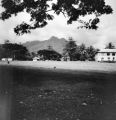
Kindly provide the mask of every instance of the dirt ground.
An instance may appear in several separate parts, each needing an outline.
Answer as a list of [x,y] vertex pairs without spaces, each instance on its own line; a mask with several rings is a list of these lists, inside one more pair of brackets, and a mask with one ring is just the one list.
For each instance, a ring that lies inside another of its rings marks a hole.
[[[26,65],[19,63],[14,62],[9,65],[4,64],[0,65],[0,80],[3,85],[7,83],[6,87],[12,96],[11,105],[11,120],[116,120],[116,68],[114,63],[109,64],[109,63],[95,63],[86,63],[88,64],[82,63],[73,63],[74,67],[71,63],[58,64],[49,62],[49,64],[45,62],[42,69],[42,63],[34,63],[34,67],[32,67],[32,62],[28,62]],[[66,66],[64,70],[62,65]],[[73,70],[71,66],[75,68]],[[45,68],[46,64],[48,66]],[[12,87],[7,87],[11,85]],[[53,66],[56,65],[56,68]]]

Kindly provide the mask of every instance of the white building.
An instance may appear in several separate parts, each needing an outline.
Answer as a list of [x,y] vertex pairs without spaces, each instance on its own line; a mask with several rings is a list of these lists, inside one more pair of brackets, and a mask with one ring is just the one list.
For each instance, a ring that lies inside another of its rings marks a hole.
[[34,56],[33,61],[39,61],[41,59],[39,57],[35,57]]
[[13,58],[3,58],[0,60],[5,61],[13,61]]
[[98,52],[95,57],[96,61],[100,62],[104,61],[105,62],[116,62],[116,49],[102,49],[99,51]]

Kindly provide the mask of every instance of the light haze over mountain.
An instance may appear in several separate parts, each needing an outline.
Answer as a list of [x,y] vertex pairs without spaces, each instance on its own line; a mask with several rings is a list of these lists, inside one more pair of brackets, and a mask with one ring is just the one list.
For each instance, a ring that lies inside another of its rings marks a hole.
[[65,46],[67,42],[67,40],[63,38],[60,38],[60,39],[54,36],[53,36],[47,40],[41,41],[35,40],[37,41],[30,41],[23,44],[23,45],[27,47],[27,49],[31,52],[36,52],[40,50],[47,49],[48,49],[48,46],[50,46],[56,51],[60,53],[62,53]]

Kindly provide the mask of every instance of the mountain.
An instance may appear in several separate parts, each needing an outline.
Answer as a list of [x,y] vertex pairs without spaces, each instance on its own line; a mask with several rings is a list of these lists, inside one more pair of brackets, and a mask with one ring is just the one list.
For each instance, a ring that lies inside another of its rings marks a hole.
[[50,39],[42,41],[36,41],[38,40],[34,41],[30,41],[23,44],[26,48],[27,46],[27,48],[29,51],[30,52],[36,52],[40,50],[47,49],[48,49],[48,46],[52,46],[53,49],[59,53],[62,53],[65,46],[67,42],[67,40],[63,38],[60,39],[56,37],[52,36]]

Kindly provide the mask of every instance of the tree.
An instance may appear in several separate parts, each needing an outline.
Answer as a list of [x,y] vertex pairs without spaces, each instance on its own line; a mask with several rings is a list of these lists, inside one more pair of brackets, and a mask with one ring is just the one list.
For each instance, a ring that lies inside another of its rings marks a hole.
[[75,60],[76,58],[76,54],[77,46],[74,40],[70,37],[68,42],[65,47],[63,51],[65,51],[63,53],[64,55],[67,54],[69,55],[71,61]]
[[96,49],[92,46],[89,47],[88,46],[86,50],[87,58],[89,61],[94,61],[95,60],[95,56],[98,50]]
[[34,52],[31,52],[32,59],[33,58],[37,56],[38,55]]
[[[98,23],[100,22],[99,17],[105,14],[111,14],[113,10],[112,10],[111,6],[107,5],[106,5],[104,0],[57,0],[57,2],[53,4],[53,0],[2,0],[1,2],[1,6],[5,9],[4,10],[1,14],[0,19],[4,20],[8,19],[14,15],[16,16],[19,13],[25,11],[29,14],[30,14],[30,24],[23,22],[19,25],[18,25],[14,28],[14,32],[18,35],[21,35],[25,33],[30,33],[32,29],[41,28],[47,25],[49,20],[53,20],[54,14],[60,15],[58,14],[63,14],[67,20],[67,23],[70,24],[74,21],[77,21],[81,23],[82,24],[81,28],[93,29],[97,29],[98,27]],[[90,19],[87,21],[80,19],[81,16],[85,17],[87,15],[92,15],[90,14],[94,15],[94,18]],[[51,14],[50,11],[52,11],[55,13],[53,14]]]
[[22,45],[16,44],[15,42],[15,44],[8,42],[7,44],[6,41],[2,46],[3,51],[4,49],[4,55],[2,56],[9,58],[7,57],[11,57],[16,60],[25,60],[30,59],[30,55],[27,49],[27,48]]
[[86,48],[85,44],[81,44],[79,47],[80,53],[80,59],[81,61],[85,61],[87,58]]
[[39,56],[42,56],[43,58],[43,60],[58,60],[58,62],[61,58],[61,55],[57,52],[53,50],[43,49],[45,50],[40,50],[37,52]]
[[11,42],[9,40],[5,40],[4,42],[5,44],[9,44]]
[[115,47],[112,43],[111,41],[109,44],[108,42],[108,46],[107,44],[106,49],[115,49]]
[[3,49],[1,44],[0,47],[0,59],[4,58],[5,56],[5,52],[6,54],[4,47]]
[[51,51],[53,50],[53,46],[49,45],[48,46],[48,50],[52,50]]

